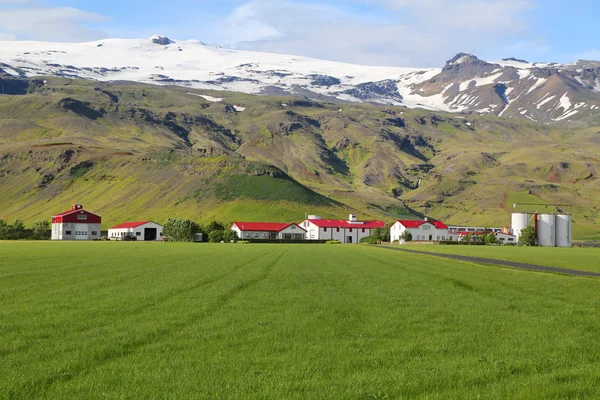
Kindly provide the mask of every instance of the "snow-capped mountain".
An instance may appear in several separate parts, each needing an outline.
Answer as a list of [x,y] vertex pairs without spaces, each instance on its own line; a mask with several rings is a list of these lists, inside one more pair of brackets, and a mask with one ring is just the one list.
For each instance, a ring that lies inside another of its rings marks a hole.
[[497,62],[487,62],[469,54],[460,54],[448,61],[443,68],[420,68],[373,67],[319,60],[304,57],[233,50],[208,46],[198,41],[176,41],[157,35],[147,39],[137,40],[111,39],[86,43],[0,42],[0,77],[7,74],[14,77],[57,76],[105,81],[133,81],[163,85],[175,85],[198,89],[225,90],[254,94],[296,94],[323,100],[343,102],[367,102],[463,113],[489,114],[513,118],[526,118],[543,123],[575,121],[600,113],[600,62],[584,61],[566,65],[547,63],[528,63],[524,60],[508,59]]

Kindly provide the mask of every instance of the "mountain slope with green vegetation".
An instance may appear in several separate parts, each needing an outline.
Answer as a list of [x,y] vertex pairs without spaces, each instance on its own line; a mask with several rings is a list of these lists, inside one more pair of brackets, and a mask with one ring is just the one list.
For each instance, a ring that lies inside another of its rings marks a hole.
[[543,204],[565,204],[564,210],[574,213],[576,237],[587,239],[599,238],[600,212],[598,169],[600,165],[600,134],[597,128],[576,129],[511,119],[438,113],[397,107],[351,104],[342,106],[293,97],[272,97],[218,92],[221,101],[209,101],[200,96],[217,96],[214,92],[120,82],[105,84],[91,81],[54,78],[23,80],[4,78],[3,83],[9,94],[0,98],[0,219],[20,218],[28,222],[43,219],[78,202],[103,215],[106,225],[129,219],[154,219],[160,222],[172,216],[190,217],[199,221],[244,219],[251,220],[300,220],[308,213],[338,218],[355,211],[362,217],[389,219],[427,215],[453,224],[508,225],[513,199],[534,198]]

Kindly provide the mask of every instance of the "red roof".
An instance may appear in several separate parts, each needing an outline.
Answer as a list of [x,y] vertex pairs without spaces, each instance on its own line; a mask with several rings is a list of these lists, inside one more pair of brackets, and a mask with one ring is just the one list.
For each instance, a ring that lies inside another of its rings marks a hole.
[[232,227],[237,226],[240,230],[247,231],[272,232],[279,232],[291,226],[292,225],[296,225],[299,229],[304,230],[304,229],[294,223],[284,223],[262,222],[233,222]]
[[353,222],[342,220],[310,220],[308,221],[319,227],[326,228],[347,228],[368,229],[383,228],[385,227],[385,223],[381,221],[361,221]]
[[153,221],[141,221],[139,222],[128,222],[115,226],[109,229],[120,229],[135,228]]
[[58,217],[67,215],[78,212],[83,211],[84,211],[87,213],[92,214],[98,216],[98,215],[89,211],[85,210],[82,208],[78,209],[72,209],[55,215],[54,217]]
[[429,223],[433,225],[438,229],[448,229],[448,226],[441,222],[437,221],[414,220],[413,220],[400,220],[396,221],[398,222],[407,228],[412,228],[416,229],[420,227],[422,225],[426,223]]

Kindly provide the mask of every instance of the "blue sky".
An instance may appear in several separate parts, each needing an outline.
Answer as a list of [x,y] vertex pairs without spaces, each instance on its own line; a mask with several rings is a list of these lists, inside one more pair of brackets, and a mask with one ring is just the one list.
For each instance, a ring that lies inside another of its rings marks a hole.
[[334,60],[375,65],[414,66],[438,66],[458,52],[471,52],[484,59],[493,60],[512,56],[534,61],[569,62],[580,58],[600,59],[600,44],[597,39],[597,19],[600,14],[600,1],[574,0],[567,3],[557,0],[305,0],[172,0],[168,1],[116,0],[93,1],[75,0],[0,0],[0,40],[88,41],[110,37],[141,38],[157,33],[176,39],[198,39],[208,44],[250,50],[302,55]]

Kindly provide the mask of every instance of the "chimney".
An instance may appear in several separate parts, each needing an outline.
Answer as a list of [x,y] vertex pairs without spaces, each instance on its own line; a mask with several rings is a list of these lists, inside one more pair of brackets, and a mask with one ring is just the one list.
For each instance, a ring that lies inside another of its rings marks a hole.
[[348,221],[351,222],[356,222],[357,220],[357,216],[353,214],[350,214],[349,217]]
[[425,221],[429,221],[428,217],[425,217],[424,219]]
[[78,210],[83,209],[83,206],[80,204],[76,204],[72,206],[72,210]]

